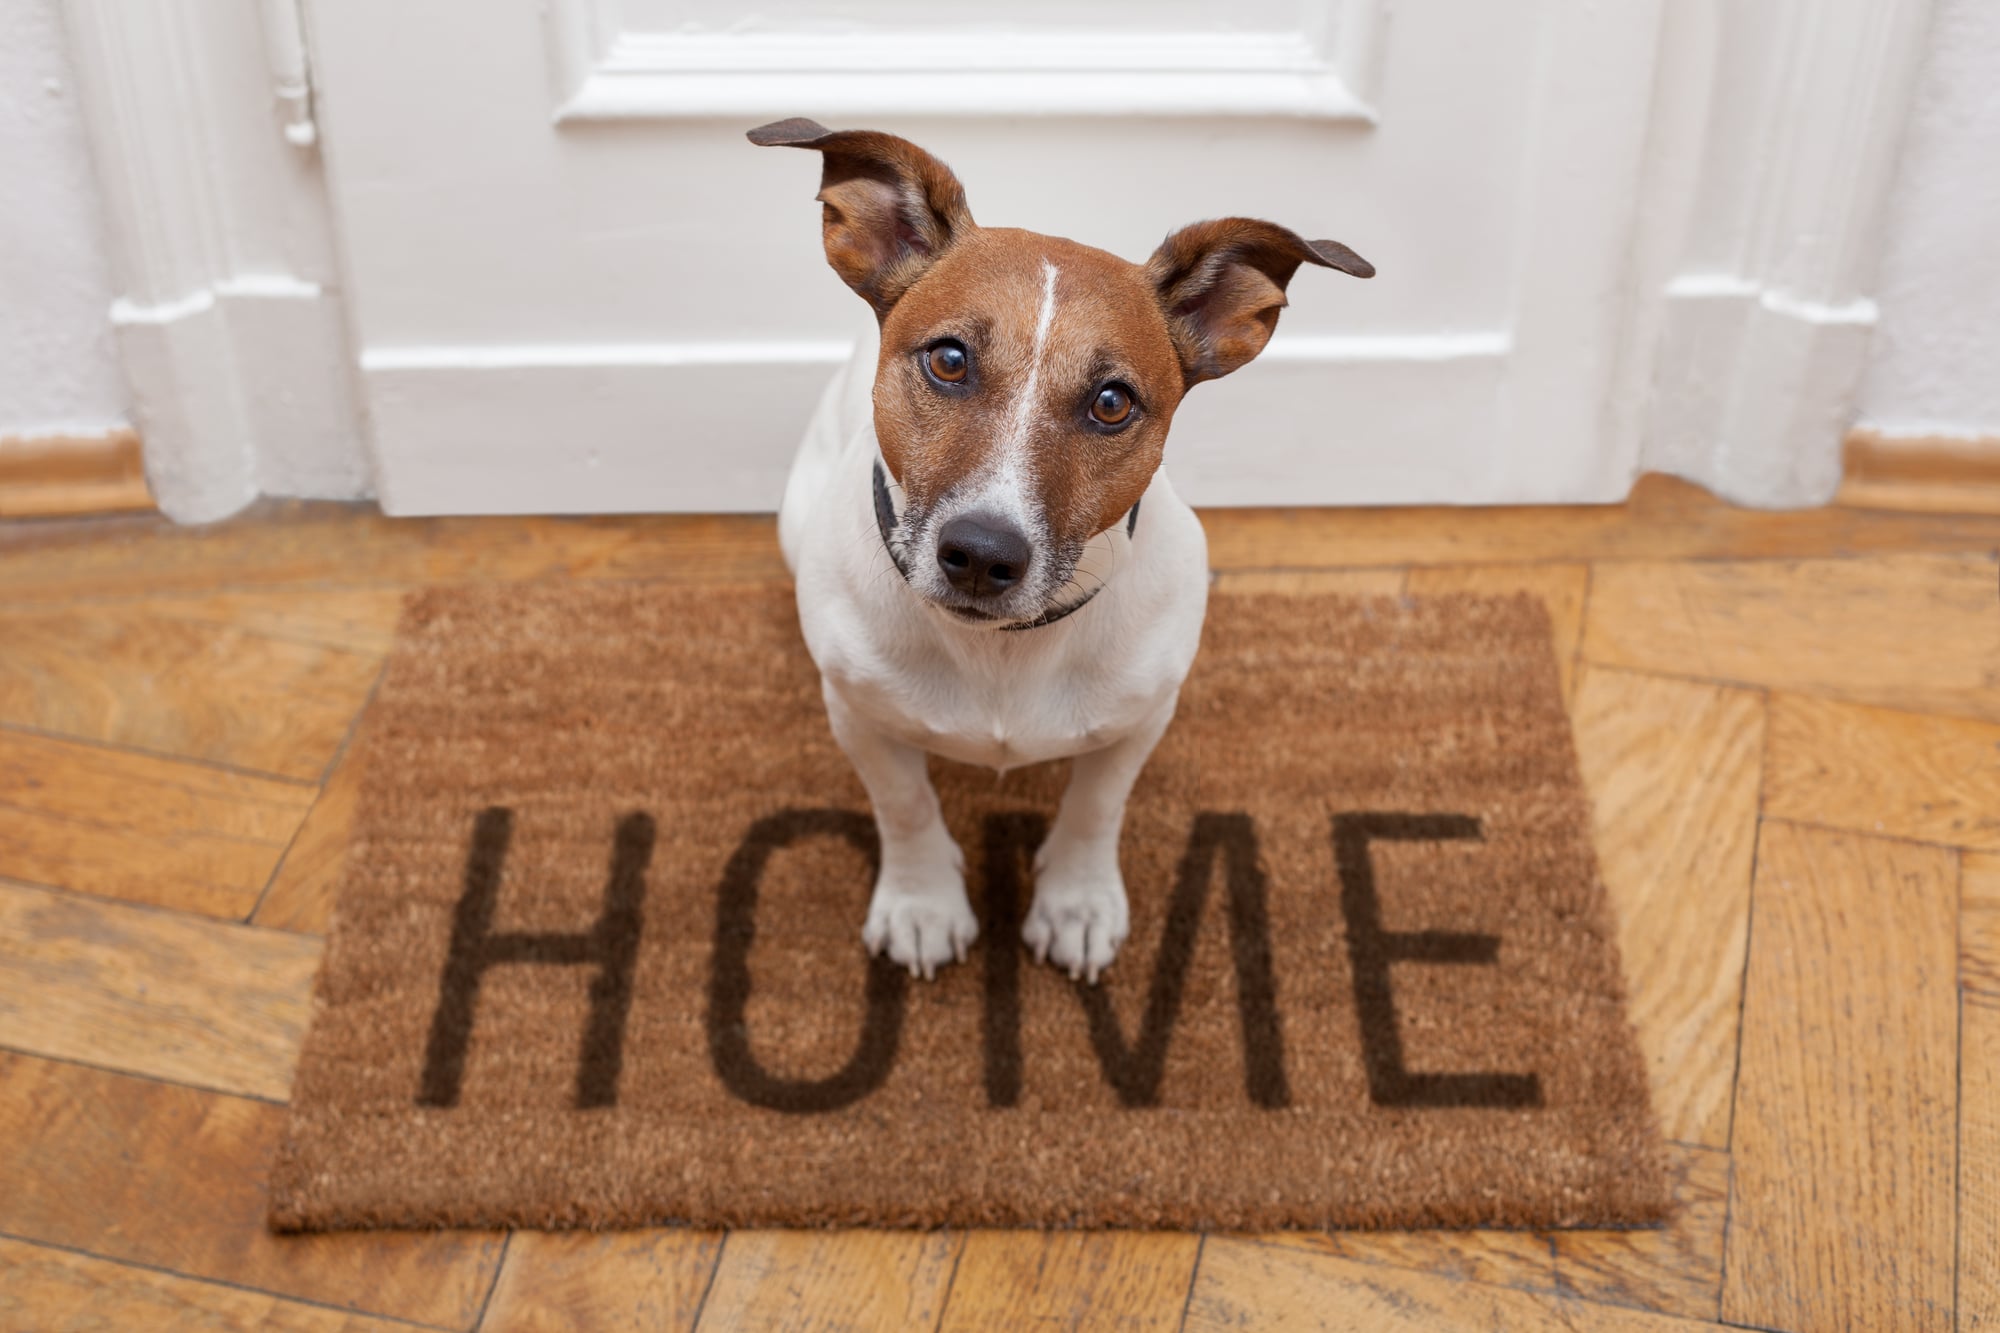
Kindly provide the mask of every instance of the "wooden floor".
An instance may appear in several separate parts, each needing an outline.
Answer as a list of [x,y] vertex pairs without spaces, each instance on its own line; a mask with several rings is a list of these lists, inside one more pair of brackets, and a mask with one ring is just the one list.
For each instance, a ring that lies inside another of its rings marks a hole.
[[1683,1329],[1716,1322],[1779,1330],[2000,1330],[2000,564],[2000,518],[1872,513],[1742,514],[1675,483],[1652,481],[1623,509],[1215,513],[1206,516],[1222,586],[1532,590],[1551,606],[1640,1033],[1678,1171],[1682,1212],[1664,1232],[1216,1235],[881,1233],[382,1234],[276,1239],[263,1230],[262,1179],[280,1124],[354,792],[345,748],[379,673],[402,592],[422,584],[527,578],[729,580],[778,574],[771,522],[758,518],[392,521],[340,506],[282,506],[215,529],[175,530],[152,517],[0,525],[0,1329],[940,1328]]

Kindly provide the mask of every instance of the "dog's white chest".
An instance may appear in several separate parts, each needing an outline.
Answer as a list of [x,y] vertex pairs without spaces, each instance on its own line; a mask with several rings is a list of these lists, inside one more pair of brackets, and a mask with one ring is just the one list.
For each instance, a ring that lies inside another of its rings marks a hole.
[[836,649],[826,654],[821,667],[831,685],[879,728],[906,742],[956,761],[1005,770],[1098,749],[1147,717],[1179,682],[1157,675],[1076,668],[1065,653],[1037,661],[1032,650],[971,668],[947,652],[926,652],[917,644],[866,666]]

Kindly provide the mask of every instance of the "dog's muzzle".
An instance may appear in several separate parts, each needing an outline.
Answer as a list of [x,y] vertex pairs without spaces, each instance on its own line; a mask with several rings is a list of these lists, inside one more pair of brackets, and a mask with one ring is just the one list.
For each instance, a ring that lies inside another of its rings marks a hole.
[[[940,570],[950,587],[974,596],[989,596],[1012,587],[1025,573],[1031,556],[1025,539],[1011,524],[972,514],[953,517],[939,534],[937,556]],[[1024,630],[1048,625],[1072,615],[1095,597],[1131,557],[1140,504],[1136,501],[1122,521],[1088,539],[1058,593],[1065,593],[1035,617],[994,626],[1006,630]],[[912,579],[915,558],[901,524],[907,501],[879,455],[873,462],[873,507],[884,550],[907,583]],[[969,608],[944,607],[963,620],[977,622],[994,618]]]

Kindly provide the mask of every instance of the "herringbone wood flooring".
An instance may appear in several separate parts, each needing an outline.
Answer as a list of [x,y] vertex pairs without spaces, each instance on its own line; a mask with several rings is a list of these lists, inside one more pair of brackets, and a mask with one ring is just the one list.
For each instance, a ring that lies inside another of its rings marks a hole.
[[2000,562],[2000,518],[1865,512],[1749,514],[1657,478],[1615,510],[1220,511],[1204,516],[1224,584],[1379,592],[1526,588],[1550,605],[1641,1036],[1686,1205],[1664,1232],[1280,1235],[771,1233],[401,1234],[274,1238],[263,1230],[262,1180],[282,1114],[354,793],[342,756],[380,668],[402,592],[423,584],[546,577],[723,580],[780,574],[771,522],[758,518],[391,520],[342,506],[277,506],[217,528],[180,531],[149,517],[0,526],[0,1327],[155,1329],[992,1328],[1667,1329],[1719,1323],[1783,1330],[2000,1328]]

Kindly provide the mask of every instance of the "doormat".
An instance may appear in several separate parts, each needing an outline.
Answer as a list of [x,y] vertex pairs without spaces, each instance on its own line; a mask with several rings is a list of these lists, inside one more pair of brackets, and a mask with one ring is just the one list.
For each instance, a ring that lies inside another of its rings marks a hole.
[[1122,839],[1131,935],[1103,982],[1089,987],[1034,961],[1019,940],[1036,848],[1063,788],[1065,763],[1007,774],[933,764],[984,929],[968,960],[927,983],[865,955],[859,937],[878,849],[863,790],[831,738],[788,588],[565,585],[432,591],[413,599],[364,729],[362,803],[270,1194],[274,1228],[722,1226],[1545,1227],[1653,1224],[1671,1195],[1640,1056],[1624,1011],[1619,963],[1542,607],[1529,598],[1216,596],[1176,717],[1134,791]]

